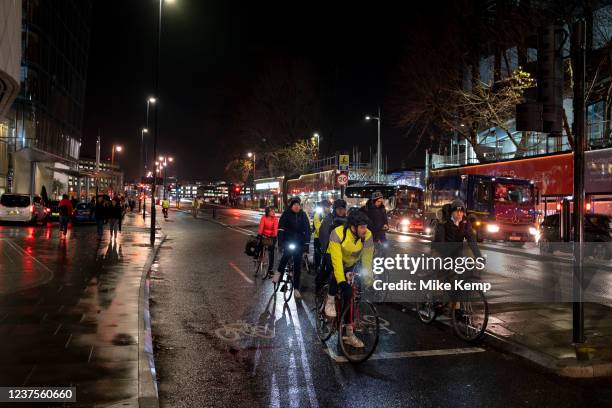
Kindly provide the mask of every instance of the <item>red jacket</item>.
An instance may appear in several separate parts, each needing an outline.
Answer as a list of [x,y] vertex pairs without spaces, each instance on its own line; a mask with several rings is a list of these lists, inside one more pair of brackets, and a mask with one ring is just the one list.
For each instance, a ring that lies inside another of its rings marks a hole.
[[278,225],[279,221],[276,216],[263,216],[260,221],[258,233],[259,235],[263,235],[269,237],[277,237],[278,231]]
[[62,199],[59,204],[58,207],[63,207],[63,206],[67,207],[67,210],[68,216],[72,216],[73,212],[73,208],[71,200],[67,199]]

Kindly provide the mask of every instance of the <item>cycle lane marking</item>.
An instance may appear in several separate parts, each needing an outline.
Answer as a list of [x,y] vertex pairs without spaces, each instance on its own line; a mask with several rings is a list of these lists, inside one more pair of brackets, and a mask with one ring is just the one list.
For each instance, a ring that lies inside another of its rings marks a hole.
[[250,284],[254,284],[254,281],[247,276],[241,269],[232,262],[229,262],[230,267],[236,271],[244,280]]

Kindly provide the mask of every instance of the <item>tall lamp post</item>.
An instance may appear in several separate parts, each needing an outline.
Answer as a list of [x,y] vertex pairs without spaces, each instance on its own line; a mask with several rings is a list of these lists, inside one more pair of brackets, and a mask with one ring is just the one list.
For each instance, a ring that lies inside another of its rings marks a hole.
[[381,112],[379,107],[378,112],[378,116],[364,116],[367,121],[373,120],[377,120],[377,170],[376,179],[377,183],[380,183],[381,171],[381,139],[380,135],[381,119]]
[[[114,166],[115,156],[115,152],[119,152],[118,153],[122,152],[123,148],[121,145],[117,145],[113,144],[112,146],[111,161],[111,166]],[[111,190],[114,196],[114,184],[116,183],[111,182],[110,187],[111,185]],[[112,180],[114,181],[115,177],[113,175]],[[114,168],[110,170],[114,172]]]
[[319,158],[320,136],[318,132],[315,132],[313,135],[313,141],[317,140],[316,141],[317,151],[317,161]]
[[[155,82],[155,96],[159,98],[160,64],[161,35],[162,31],[162,13],[164,1],[172,3],[175,0],[159,0],[159,6],[158,29],[156,47]],[[155,240],[156,209],[155,206],[155,180],[152,184],[151,192],[152,196],[151,211],[150,238],[150,243],[153,247]],[[158,103],[154,103],[154,127],[153,150],[153,157],[157,157],[157,143],[159,130],[158,121]]]
[[248,152],[247,155],[248,157],[253,159],[253,177],[251,193],[251,200],[253,204],[254,202],[254,195],[255,185],[256,157],[255,153],[251,152]]

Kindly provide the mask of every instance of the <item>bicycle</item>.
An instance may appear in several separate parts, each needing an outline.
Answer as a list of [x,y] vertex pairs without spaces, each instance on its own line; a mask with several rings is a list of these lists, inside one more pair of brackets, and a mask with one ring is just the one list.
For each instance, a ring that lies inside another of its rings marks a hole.
[[420,321],[426,324],[430,324],[436,320],[437,316],[443,313],[450,307],[452,308],[451,313],[451,321],[455,334],[464,341],[474,342],[480,339],[485,333],[489,316],[488,303],[484,294],[481,290],[471,290],[467,291],[462,291],[458,301],[451,301],[446,303],[440,302],[435,300],[433,294],[427,293],[425,302],[418,302],[416,305],[416,312]]
[[[380,318],[373,304],[362,298],[362,293],[357,287],[357,274],[349,271],[346,276],[348,282],[352,289],[350,301],[341,312],[341,296],[337,294],[335,300],[336,315],[341,317],[330,318],[325,315],[325,306],[328,293],[329,285],[325,285],[318,293],[315,300],[316,308],[316,327],[317,335],[322,342],[326,343],[332,335],[336,332],[339,346],[347,360],[352,363],[361,363],[369,359],[376,349],[379,340],[380,330]],[[364,348],[356,348],[345,343],[343,339],[347,334],[348,328],[352,328],[352,333],[364,343]]]
[[274,283],[274,293],[277,293],[279,289],[283,292],[284,302],[287,303],[289,302],[293,294],[294,289],[293,278],[293,267],[294,269],[293,260],[293,256],[288,260],[287,266],[283,272],[282,272],[278,282]]
[[[385,258],[387,255],[387,250],[389,246],[388,241],[376,241],[374,245],[374,258]],[[385,303],[388,294],[386,290],[382,290],[378,291],[374,290],[372,292],[372,299],[374,303]],[[384,283],[388,283],[390,280],[390,271],[384,268],[383,272],[377,275],[377,279]]]
[[255,268],[254,275],[256,277],[258,276],[260,271],[262,274],[262,280],[266,280],[270,276],[266,269],[269,263],[269,248],[273,246],[274,244],[273,240],[268,237],[263,237],[260,241],[260,251],[258,256],[253,259]]

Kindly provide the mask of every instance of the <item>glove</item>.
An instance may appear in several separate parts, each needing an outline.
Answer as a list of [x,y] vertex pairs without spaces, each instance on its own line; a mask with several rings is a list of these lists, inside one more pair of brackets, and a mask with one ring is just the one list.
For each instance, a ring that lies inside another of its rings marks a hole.
[[339,288],[342,294],[346,294],[348,296],[351,290],[351,286],[345,281],[342,282],[338,284]]

